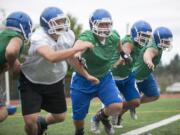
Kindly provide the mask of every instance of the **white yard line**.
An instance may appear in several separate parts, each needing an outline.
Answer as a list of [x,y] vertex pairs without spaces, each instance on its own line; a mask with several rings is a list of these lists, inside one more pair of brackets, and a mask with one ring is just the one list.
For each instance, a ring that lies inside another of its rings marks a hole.
[[122,134],[120,135],[137,135],[148,132],[149,131],[160,127],[168,124],[178,120],[180,119],[180,114],[179,114],[177,115],[176,115],[166,119],[160,121],[146,126],[133,130],[130,131]]

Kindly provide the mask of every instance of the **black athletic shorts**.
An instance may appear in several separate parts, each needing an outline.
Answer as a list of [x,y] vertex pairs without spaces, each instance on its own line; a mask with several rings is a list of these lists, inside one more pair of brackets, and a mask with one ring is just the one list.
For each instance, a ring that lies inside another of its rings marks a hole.
[[25,115],[36,113],[41,111],[42,108],[48,112],[56,114],[66,112],[67,108],[66,103],[64,89],[64,79],[56,83],[49,85],[40,84],[36,84],[31,82],[21,73],[19,81],[19,86],[21,102],[22,110],[22,114]]

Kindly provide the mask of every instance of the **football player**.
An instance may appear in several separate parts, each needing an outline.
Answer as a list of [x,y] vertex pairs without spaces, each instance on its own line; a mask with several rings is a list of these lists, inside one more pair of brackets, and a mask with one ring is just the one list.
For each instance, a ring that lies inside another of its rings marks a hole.
[[[0,75],[1,77],[3,73],[9,70],[11,70],[17,73],[20,69],[20,64],[18,58],[22,53],[23,52],[23,48],[25,44],[29,39],[32,31],[32,23],[31,18],[25,13],[20,11],[18,12],[14,12],[9,15],[6,19],[6,23],[5,28],[4,30],[0,32]],[[1,83],[0,85],[0,122],[6,119],[8,115],[8,111],[6,105],[5,106],[6,96],[5,91],[1,88]]]
[[[22,112],[24,118],[25,124],[25,129],[28,135],[40,135],[44,134],[49,124],[53,124],[55,123],[64,121],[67,108],[65,99],[64,90],[64,78],[66,74],[67,70],[67,65],[65,60],[72,57],[74,54],[87,48],[91,48],[93,47],[90,43],[83,46],[79,45],[73,46],[74,44],[75,37],[73,32],[70,28],[70,21],[66,14],[62,10],[57,7],[48,7],[43,10],[40,16],[40,27],[32,35],[31,42],[27,57],[21,68],[22,72],[20,76],[20,84],[19,88],[21,96]],[[48,113],[45,117],[39,116],[41,109],[45,109]]]
[[155,101],[159,98],[160,94],[160,90],[158,86],[157,82],[154,77],[152,73],[156,67],[160,62],[163,51],[164,50],[170,50],[172,46],[173,35],[170,29],[169,29],[165,27],[157,27],[153,33],[153,37],[151,42],[141,50],[139,57],[134,66],[132,70],[135,74],[135,76],[137,84],[139,91],[143,93],[142,97],[141,98],[141,103],[146,103]]
[[[140,104],[140,96],[137,87],[136,88],[135,78],[134,74],[132,72],[132,68],[136,60],[137,62],[140,50],[149,42],[151,35],[152,29],[150,25],[145,21],[142,20],[135,22],[131,28],[131,33],[130,35],[126,35],[122,40],[122,45],[120,53],[116,54],[117,61],[113,68],[112,67],[113,77],[119,90],[123,96],[125,100],[123,103],[123,111],[118,115],[113,115],[111,121],[114,126],[114,127],[118,128],[122,127],[121,122],[121,118],[124,113],[129,109],[136,107]],[[131,113],[132,118],[136,120],[136,115],[133,113]],[[132,61],[127,60],[128,57],[130,57]]]
[[[76,42],[75,45],[79,44],[84,45],[89,44],[93,44],[94,48],[92,49],[87,49],[82,52],[81,55],[86,61],[87,68],[86,69],[82,66],[77,63],[76,65],[77,72],[73,72],[71,83],[71,93],[73,114],[73,118],[76,131],[75,130],[75,135],[84,135],[84,120],[88,112],[90,102],[94,97],[98,97],[102,101],[105,106],[105,108],[98,111],[98,112],[93,119],[93,124],[98,125],[101,121],[107,134],[114,134],[114,130],[111,124],[108,119],[109,116],[113,114],[119,113],[122,107],[122,101],[117,88],[114,81],[112,77],[112,73],[109,71],[112,67],[115,62],[114,60],[115,54],[118,50],[120,45],[120,37],[118,33],[113,29],[113,23],[112,18],[110,14],[107,10],[103,9],[98,9],[93,12],[89,19],[90,29],[91,30],[87,30],[81,34],[79,38]],[[100,132],[100,131],[92,128],[92,132],[95,133]]]

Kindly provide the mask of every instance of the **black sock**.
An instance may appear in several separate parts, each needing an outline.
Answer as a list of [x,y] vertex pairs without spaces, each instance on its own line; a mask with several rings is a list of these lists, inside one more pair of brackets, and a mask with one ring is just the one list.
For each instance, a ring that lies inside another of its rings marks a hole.
[[96,120],[99,121],[105,119],[109,118],[108,117],[104,112],[104,110],[102,108],[96,115]]
[[110,129],[112,126],[109,120],[108,119],[109,116],[108,116],[105,114],[103,109],[101,109],[97,114],[96,116],[97,122],[98,120],[102,122],[102,123],[106,128]]
[[41,129],[45,129],[46,130],[48,126],[48,125],[44,117],[40,116],[39,116],[37,120],[37,122]]
[[75,135],[84,135],[84,128],[80,128],[82,129],[76,129]]

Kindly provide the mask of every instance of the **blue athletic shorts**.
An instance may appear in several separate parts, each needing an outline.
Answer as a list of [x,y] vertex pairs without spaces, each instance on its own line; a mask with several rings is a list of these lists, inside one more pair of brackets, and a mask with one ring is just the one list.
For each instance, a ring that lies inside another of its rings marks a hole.
[[139,91],[143,93],[145,96],[149,97],[160,96],[160,89],[157,83],[157,82],[154,77],[153,74],[150,74],[147,79],[146,79],[141,82],[137,82],[137,84]]
[[120,92],[119,92],[114,80],[113,80],[111,71],[110,73],[109,71],[101,80],[100,78],[100,82],[97,86],[93,84],[82,76],[77,73],[73,73],[71,81],[71,95],[72,101],[73,119],[76,120],[83,120],[88,112],[89,107],[91,99],[95,97],[98,97],[102,102],[105,106],[107,106],[114,103],[121,103],[122,101],[121,97],[120,96]]
[[133,73],[131,73],[128,77],[128,78],[121,80],[115,80],[117,86],[120,92],[124,97],[126,101],[130,101],[134,99],[140,98],[140,95],[138,90],[137,87],[135,80],[135,77]]

